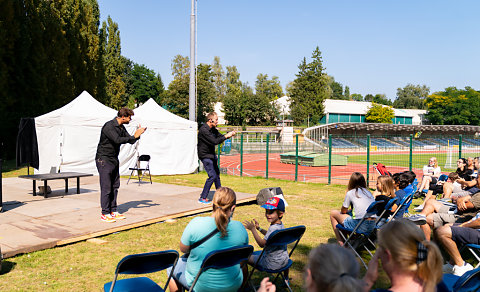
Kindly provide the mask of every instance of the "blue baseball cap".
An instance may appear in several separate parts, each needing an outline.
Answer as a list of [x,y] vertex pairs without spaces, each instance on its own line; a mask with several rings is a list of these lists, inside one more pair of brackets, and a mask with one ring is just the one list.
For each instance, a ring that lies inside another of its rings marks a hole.
[[285,204],[283,200],[281,198],[277,197],[272,197],[263,205],[261,207],[266,209],[273,210],[278,210],[282,212],[285,212]]

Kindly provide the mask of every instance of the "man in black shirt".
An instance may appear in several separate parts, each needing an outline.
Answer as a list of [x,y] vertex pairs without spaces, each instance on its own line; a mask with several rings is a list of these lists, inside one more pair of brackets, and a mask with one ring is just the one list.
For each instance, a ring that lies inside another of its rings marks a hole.
[[120,151],[121,144],[129,143],[132,144],[136,142],[145,131],[147,129],[139,127],[132,137],[125,128],[123,124],[129,124],[131,118],[134,114],[132,110],[127,108],[121,108],[118,112],[116,118],[105,123],[102,129],[95,159],[99,174],[101,193],[101,205],[102,211],[101,220],[107,222],[114,222],[119,219],[125,219],[125,216],[117,212],[117,199],[118,189],[120,185],[119,164],[118,156]]
[[215,185],[216,190],[221,187],[220,176],[220,172],[218,166],[218,161],[215,152],[215,145],[217,145],[236,134],[236,132],[232,131],[224,135],[220,134],[216,128],[218,121],[218,115],[214,112],[212,112],[207,115],[207,122],[200,127],[198,134],[198,142],[197,146],[198,150],[198,158],[202,161],[204,168],[208,175],[208,177],[206,181],[202,192],[199,199],[199,203],[203,203],[207,204],[211,202],[207,197],[213,182]]

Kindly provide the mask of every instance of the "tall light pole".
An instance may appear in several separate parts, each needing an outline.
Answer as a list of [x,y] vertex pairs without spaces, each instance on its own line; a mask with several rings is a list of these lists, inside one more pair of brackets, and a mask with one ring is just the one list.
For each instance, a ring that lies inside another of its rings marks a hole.
[[196,0],[191,0],[191,5],[190,28],[190,72],[189,95],[189,120],[196,121],[196,100],[195,91],[196,93],[195,86],[196,86],[195,81],[195,29],[196,31],[195,22],[195,4]]

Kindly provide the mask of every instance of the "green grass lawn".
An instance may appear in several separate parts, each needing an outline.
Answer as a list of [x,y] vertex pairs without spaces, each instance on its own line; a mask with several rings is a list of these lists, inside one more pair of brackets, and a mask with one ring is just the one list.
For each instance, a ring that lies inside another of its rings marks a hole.
[[[103,289],[103,284],[112,280],[115,268],[119,260],[129,254],[139,253],[170,249],[178,249],[179,240],[184,229],[192,217],[185,217],[170,223],[164,222],[100,237],[108,243],[98,244],[84,241],[68,245],[17,256],[4,260],[0,278],[0,291],[99,291]],[[321,243],[335,242],[329,219],[330,209],[340,209],[345,194],[345,186],[295,182],[274,179],[246,178],[223,175],[222,184],[230,187],[239,192],[257,193],[261,188],[277,186],[281,187],[289,204],[283,221],[286,226],[305,225],[307,230],[293,256],[294,264],[290,272],[291,282],[295,291],[302,291],[303,273],[309,251]],[[206,173],[199,174],[155,177],[155,182],[201,187],[206,179]],[[242,221],[256,218],[264,229],[268,227],[264,214],[264,210],[254,204],[239,205],[235,213],[234,220]],[[382,272],[375,287],[384,288],[389,287],[389,281]],[[165,273],[151,274],[151,278],[163,284],[166,278]],[[12,169],[3,176],[14,176],[27,171]],[[250,244],[259,249],[250,233]],[[209,212],[199,216],[210,216]],[[261,280],[258,275],[255,280]]]

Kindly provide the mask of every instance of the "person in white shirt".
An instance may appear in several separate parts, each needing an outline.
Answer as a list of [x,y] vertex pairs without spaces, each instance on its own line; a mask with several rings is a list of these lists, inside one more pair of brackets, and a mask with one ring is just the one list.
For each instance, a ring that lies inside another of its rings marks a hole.
[[441,170],[438,164],[436,157],[431,157],[428,164],[423,167],[423,176],[421,184],[419,188],[418,187],[418,192],[421,193],[424,189],[428,190],[430,186],[430,184],[436,184],[438,179],[441,174]]

